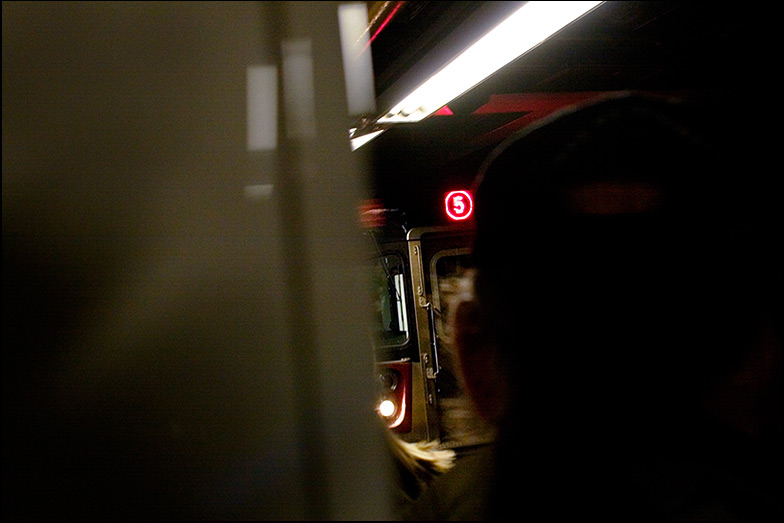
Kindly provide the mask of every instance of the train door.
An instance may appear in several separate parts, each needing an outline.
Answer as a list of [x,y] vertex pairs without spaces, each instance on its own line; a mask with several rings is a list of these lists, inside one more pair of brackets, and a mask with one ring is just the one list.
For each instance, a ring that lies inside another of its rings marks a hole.
[[473,239],[473,230],[468,227],[447,226],[411,229],[408,234],[408,245],[415,299],[415,316],[420,355],[426,392],[421,400],[425,402],[435,425],[434,432],[444,448],[460,449],[490,442],[494,436],[492,428],[477,416],[463,386],[461,375],[453,344],[451,315],[462,292],[466,277],[472,266],[471,248]]
[[477,417],[464,390],[452,340],[451,314],[465,282],[465,277],[472,266],[471,251],[473,232],[470,227],[440,226],[412,229],[394,239],[376,239],[377,255],[371,264],[375,327],[374,339],[379,390],[377,409],[389,428],[405,441],[438,440],[443,448],[467,448],[493,440],[493,430]]

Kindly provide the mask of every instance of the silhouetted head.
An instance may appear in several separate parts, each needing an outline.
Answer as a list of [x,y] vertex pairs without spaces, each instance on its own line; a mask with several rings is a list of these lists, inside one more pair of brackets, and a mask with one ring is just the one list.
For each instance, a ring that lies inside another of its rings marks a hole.
[[[626,95],[613,97],[565,111],[501,145],[484,166],[476,192],[477,239],[474,252],[478,270],[477,292],[486,316],[486,322],[519,381],[546,379],[560,390],[570,382],[599,387],[596,380],[612,369],[612,387],[639,384],[641,380],[680,379],[680,375],[707,377],[706,368],[730,365],[745,327],[756,318],[764,282],[757,281],[763,257],[754,233],[760,209],[752,173],[743,172],[731,146],[738,130],[724,126],[719,116],[682,103]],[[658,389],[659,393],[673,385],[672,381]]]
[[[781,331],[771,331],[769,319],[780,311],[781,258],[776,249],[775,193],[766,188],[765,174],[746,167],[750,146],[743,129],[729,123],[726,115],[683,102],[624,94],[569,108],[508,139],[492,153],[481,170],[475,193],[475,299],[456,310],[456,341],[468,387],[482,413],[501,425],[503,467],[509,476],[525,470],[538,478],[540,494],[580,496],[584,504],[601,503],[602,492],[625,487],[622,470],[637,457],[657,452],[663,443],[677,441],[706,416],[706,406],[722,387],[749,368],[749,361],[777,354],[779,374],[781,347],[759,352],[761,331],[781,340]],[[616,479],[612,487],[592,482],[593,472],[602,468]],[[510,501],[516,499],[514,481],[498,483]]]

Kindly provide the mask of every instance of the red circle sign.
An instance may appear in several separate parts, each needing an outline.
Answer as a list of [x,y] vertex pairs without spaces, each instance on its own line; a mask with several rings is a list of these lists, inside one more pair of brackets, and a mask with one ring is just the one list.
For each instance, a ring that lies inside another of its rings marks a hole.
[[449,218],[457,221],[466,219],[472,214],[473,208],[473,201],[471,195],[468,191],[460,190],[449,192],[445,199],[446,212]]

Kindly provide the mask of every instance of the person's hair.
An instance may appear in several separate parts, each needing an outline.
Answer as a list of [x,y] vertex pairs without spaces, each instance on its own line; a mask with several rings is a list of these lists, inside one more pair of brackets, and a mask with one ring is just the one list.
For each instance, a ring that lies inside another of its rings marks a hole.
[[504,354],[512,381],[523,395],[557,389],[572,398],[576,391],[631,397],[641,409],[682,407],[709,381],[734,364],[775,291],[768,262],[772,240],[765,228],[769,219],[758,174],[745,169],[735,141],[742,130],[722,124],[722,116],[687,103],[624,94],[566,110],[506,141],[491,155],[479,174],[475,200],[477,233],[474,256],[478,271],[475,291],[485,313],[486,328]]

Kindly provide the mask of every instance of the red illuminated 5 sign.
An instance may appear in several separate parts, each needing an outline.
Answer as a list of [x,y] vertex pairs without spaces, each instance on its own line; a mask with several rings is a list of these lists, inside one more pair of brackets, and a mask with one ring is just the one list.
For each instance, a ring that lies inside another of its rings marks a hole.
[[458,190],[449,192],[445,199],[446,212],[450,219],[458,221],[467,219],[472,214],[473,208],[473,201],[470,192],[462,190]]

